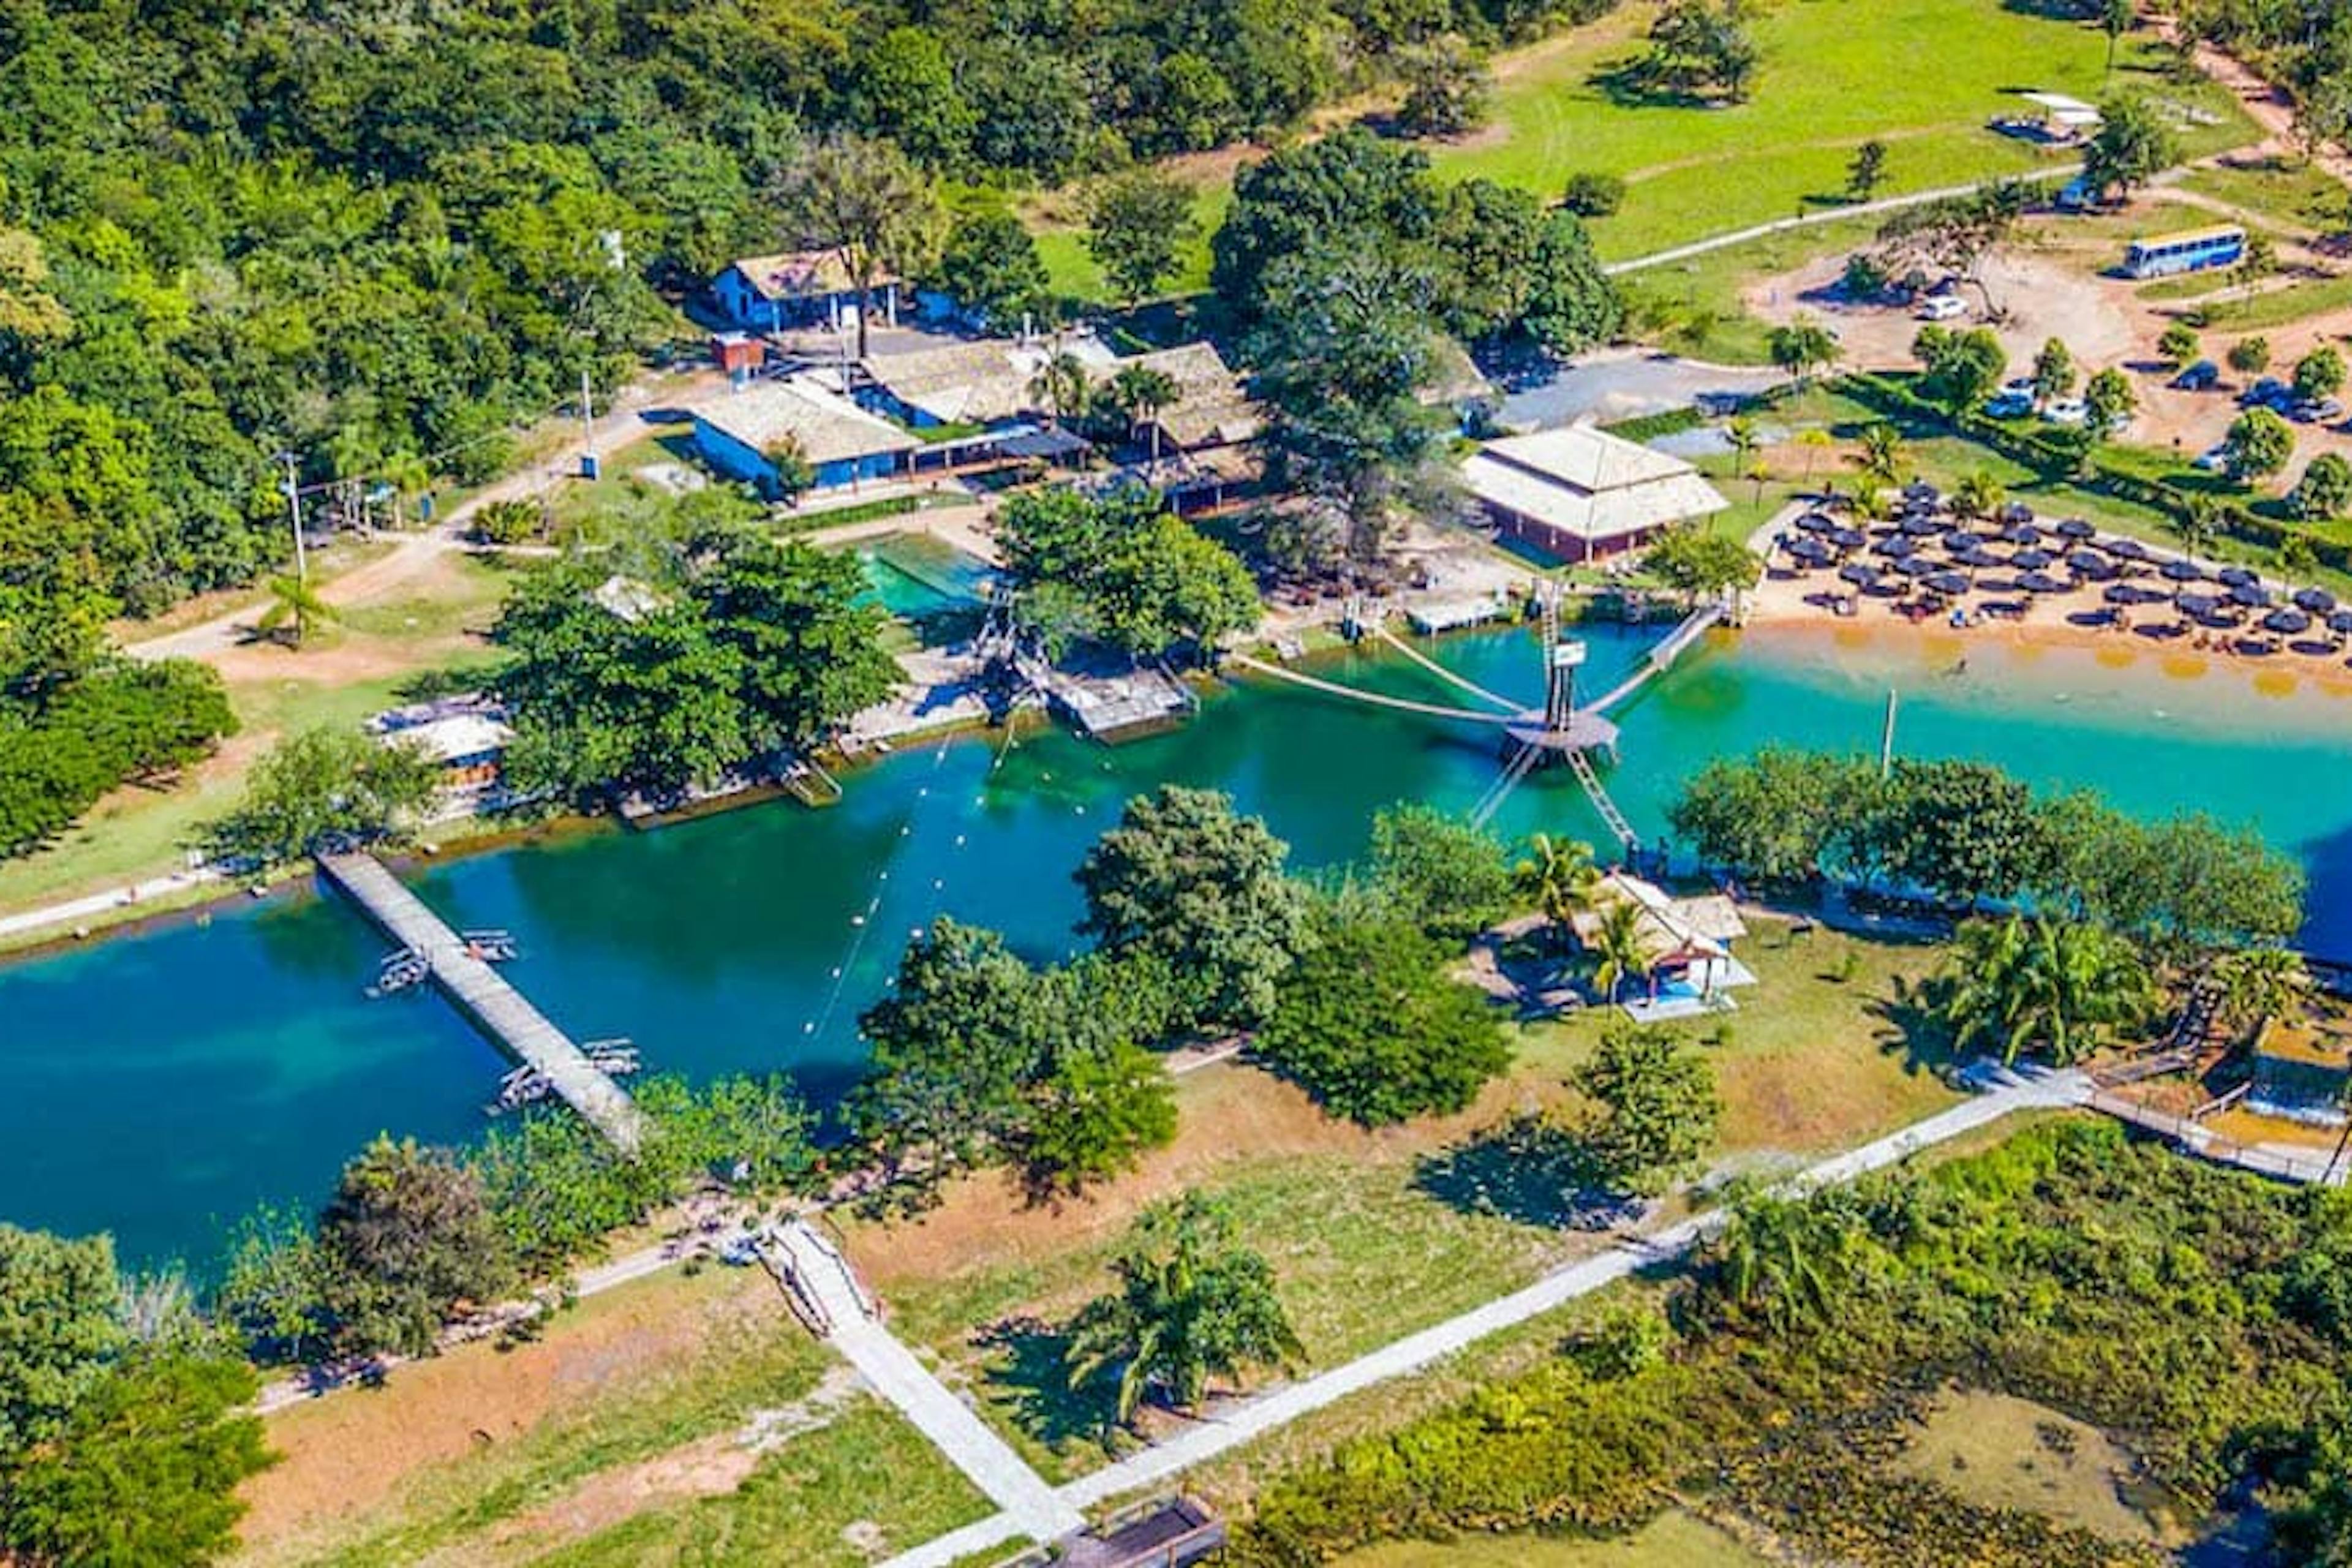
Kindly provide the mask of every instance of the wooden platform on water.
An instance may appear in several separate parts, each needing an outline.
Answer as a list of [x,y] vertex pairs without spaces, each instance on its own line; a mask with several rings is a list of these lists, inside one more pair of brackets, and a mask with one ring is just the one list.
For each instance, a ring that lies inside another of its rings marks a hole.
[[628,1095],[592,1064],[582,1049],[468,947],[467,942],[370,854],[341,852],[317,858],[322,875],[363,910],[391,939],[425,958],[438,986],[482,1031],[517,1060],[538,1072],[560,1098],[624,1152],[635,1153],[641,1135],[641,1119]]

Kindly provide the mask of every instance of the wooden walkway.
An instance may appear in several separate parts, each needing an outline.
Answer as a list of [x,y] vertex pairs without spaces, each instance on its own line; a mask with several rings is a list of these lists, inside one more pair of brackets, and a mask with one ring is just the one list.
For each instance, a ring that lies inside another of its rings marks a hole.
[[322,875],[354,902],[394,941],[425,959],[432,976],[453,1003],[513,1058],[540,1073],[556,1094],[625,1153],[635,1153],[641,1134],[640,1116],[626,1093],[590,1062],[581,1048],[487,963],[473,954],[460,936],[370,854],[340,852],[317,858]]

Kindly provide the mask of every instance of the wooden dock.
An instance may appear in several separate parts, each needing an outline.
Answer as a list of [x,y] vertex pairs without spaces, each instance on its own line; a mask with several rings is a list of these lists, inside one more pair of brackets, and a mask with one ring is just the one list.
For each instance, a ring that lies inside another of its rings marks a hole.
[[624,1152],[635,1154],[642,1133],[639,1114],[627,1094],[593,1064],[583,1051],[467,946],[467,942],[373,856],[362,852],[320,855],[317,861],[324,877],[360,907],[393,940],[426,961],[432,977],[452,1002],[516,1060],[539,1074],[554,1093]]

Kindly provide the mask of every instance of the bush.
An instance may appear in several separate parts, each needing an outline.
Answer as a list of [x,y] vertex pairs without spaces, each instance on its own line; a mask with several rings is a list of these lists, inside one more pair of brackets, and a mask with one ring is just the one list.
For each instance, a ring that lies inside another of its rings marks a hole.
[[1612,216],[1620,209],[1626,194],[1626,182],[1617,175],[1595,172],[1585,172],[1571,175],[1563,188],[1562,206],[1582,217],[1596,218]]

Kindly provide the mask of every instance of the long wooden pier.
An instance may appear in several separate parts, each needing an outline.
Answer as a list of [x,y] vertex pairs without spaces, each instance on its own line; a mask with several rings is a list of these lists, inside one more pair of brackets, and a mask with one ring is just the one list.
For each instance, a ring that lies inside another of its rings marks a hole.
[[515,1058],[541,1075],[555,1094],[625,1153],[635,1153],[641,1134],[640,1116],[627,1094],[593,1064],[583,1051],[494,970],[471,952],[467,942],[373,856],[365,853],[321,854],[317,860],[323,876],[361,908],[390,938],[425,960],[433,979],[461,1011]]

